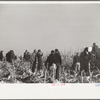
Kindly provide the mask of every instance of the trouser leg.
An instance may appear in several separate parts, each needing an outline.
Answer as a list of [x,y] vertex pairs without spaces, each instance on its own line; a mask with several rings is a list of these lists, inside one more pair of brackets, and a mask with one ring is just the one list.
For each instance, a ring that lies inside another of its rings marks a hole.
[[84,70],[86,74],[87,77],[89,74],[89,70],[88,66],[85,66]]
[[56,79],[59,80],[59,74],[60,64],[56,64],[57,68],[56,69]]
[[76,72],[80,72],[80,63],[76,63]]

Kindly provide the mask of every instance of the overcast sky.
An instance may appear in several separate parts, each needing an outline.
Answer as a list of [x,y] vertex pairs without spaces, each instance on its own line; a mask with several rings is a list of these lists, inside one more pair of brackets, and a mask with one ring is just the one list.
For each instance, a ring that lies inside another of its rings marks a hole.
[[78,50],[78,48],[82,48],[87,46],[91,46],[93,42],[96,42],[100,47],[100,5],[94,4],[46,4],[10,4],[0,4],[0,49],[5,51],[6,52],[11,49],[12,49],[16,52],[15,53],[19,54],[23,53],[26,49],[32,52],[34,48],[38,49],[40,48],[41,50],[46,51],[57,48],[62,50],[67,49],[67,50],[71,48],[75,50]]

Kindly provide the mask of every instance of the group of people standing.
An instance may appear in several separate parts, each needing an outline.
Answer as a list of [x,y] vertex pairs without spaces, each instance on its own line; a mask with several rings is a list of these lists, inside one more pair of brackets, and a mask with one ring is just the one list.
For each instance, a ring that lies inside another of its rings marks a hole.
[[83,69],[87,76],[89,73],[89,63],[91,60],[91,54],[92,53],[88,52],[88,47],[86,47],[83,52],[79,53],[81,54],[77,53],[76,54],[73,59],[73,63],[71,67],[71,69],[77,71],[75,72],[79,72],[80,75],[82,71],[83,71]]
[[[24,54],[23,59],[25,61],[30,61],[32,65],[32,71],[34,74],[36,68],[38,72],[39,71],[42,69],[43,63],[43,54],[41,50],[39,49],[38,51],[34,50],[32,54],[30,56],[30,53],[26,50]],[[49,73],[51,71],[50,68],[53,64],[56,64],[56,79],[59,80],[59,70],[62,63],[61,57],[60,53],[58,49],[54,49],[56,50],[51,50],[51,52],[44,63],[46,68],[48,71]]]
[[[48,71],[48,74],[51,70],[50,69],[53,64],[57,65],[56,66],[56,77],[55,77],[58,81],[59,79],[59,74],[60,68],[62,64],[62,61],[60,53],[58,49],[52,50],[51,49],[51,53],[47,56],[47,58],[45,62],[43,62],[43,53],[40,49],[38,50],[34,50],[33,53],[28,52],[27,50],[25,51],[23,56],[21,60],[25,62],[30,62],[32,66],[31,69],[33,73],[37,70],[37,71],[41,72],[40,71],[42,68],[44,64],[45,66]],[[89,65],[90,63],[92,67],[92,64],[94,67],[93,63],[94,64],[96,65],[95,66],[97,66],[96,64],[99,64],[98,65],[99,67],[100,65],[100,60],[99,62],[100,58],[97,51],[97,54],[96,51],[98,48],[95,44],[94,42],[92,49],[92,50],[90,53],[87,46],[80,54],[78,53],[77,52],[73,59],[73,63],[71,67],[71,70],[74,70],[80,73],[81,72],[84,70],[84,71],[88,76],[89,72]],[[5,59],[4,60],[3,51],[0,51],[0,61],[6,60],[7,62],[12,63],[13,63],[13,61],[17,59],[17,56],[15,55],[13,50],[10,50],[10,51],[6,53]],[[94,59],[93,61],[93,56],[94,54],[97,58],[97,60]],[[97,62],[95,63],[93,62]]]
[[12,61],[18,58],[17,57],[16,55],[15,55],[13,50],[11,50],[7,52],[5,56],[3,55],[3,51],[0,51],[0,61],[6,61],[10,63],[14,62]]
[[23,56],[23,60],[27,62],[30,62],[32,66],[32,71],[34,74],[36,67],[38,72],[39,71],[40,71],[41,68],[42,70],[43,63],[42,59],[43,55],[42,51],[39,49],[38,51],[34,50],[32,54],[30,53],[26,50]]
[[45,61],[45,65],[47,68],[48,72],[50,72],[50,67],[54,64],[56,64],[56,77],[55,77],[58,81],[59,79],[59,72],[62,62],[61,56],[59,50],[57,49],[53,50],[52,49],[51,53],[47,58],[46,63]]
[[100,50],[96,44],[94,42],[93,45],[91,48],[91,49],[90,51],[88,47],[87,47],[83,50],[84,51],[79,54],[80,53],[76,53],[76,54],[73,59],[73,63],[71,67],[71,69],[76,71],[79,72],[80,75],[83,70],[87,76],[91,74],[89,73],[96,69],[100,69]]

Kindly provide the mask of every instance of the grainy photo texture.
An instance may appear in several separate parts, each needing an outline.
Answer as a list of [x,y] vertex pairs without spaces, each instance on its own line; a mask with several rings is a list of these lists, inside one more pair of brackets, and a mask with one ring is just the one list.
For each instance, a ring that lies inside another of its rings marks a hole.
[[32,84],[41,83],[77,83],[99,83],[100,81],[100,25],[100,4],[0,4],[0,83],[34,83]]

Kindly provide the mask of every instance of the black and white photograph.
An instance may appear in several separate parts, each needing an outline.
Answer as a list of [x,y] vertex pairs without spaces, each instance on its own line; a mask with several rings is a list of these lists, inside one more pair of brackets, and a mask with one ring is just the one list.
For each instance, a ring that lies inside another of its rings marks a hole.
[[100,4],[0,4],[0,83],[12,83],[23,84],[21,83],[29,84],[27,83],[35,84],[42,83],[40,84],[46,83],[44,84],[52,83],[54,86],[56,83],[60,83],[60,85],[64,85],[68,83],[76,83],[74,84],[81,83],[100,83]]
[[73,1],[63,2],[59,1],[59,2],[40,1],[28,2],[14,2],[0,1],[0,99],[100,99],[100,40],[100,2],[71,2]]

